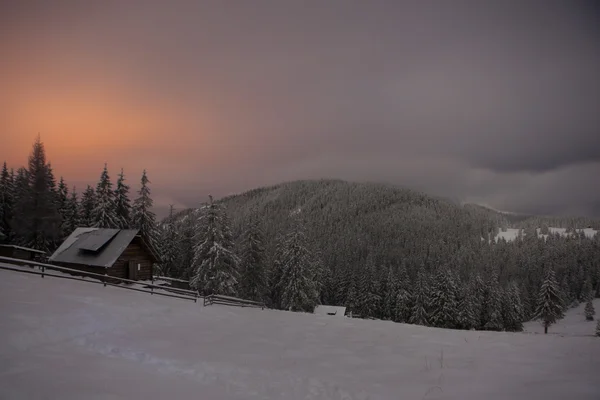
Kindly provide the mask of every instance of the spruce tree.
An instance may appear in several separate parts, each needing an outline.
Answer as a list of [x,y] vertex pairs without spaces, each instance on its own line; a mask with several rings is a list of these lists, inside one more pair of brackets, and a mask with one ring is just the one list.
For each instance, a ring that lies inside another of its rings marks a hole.
[[564,316],[563,311],[563,307],[559,289],[556,281],[555,274],[552,268],[548,268],[540,288],[535,315],[535,319],[540,319],[544,327],[544,333],[547,334],[549,326],[553,324]]
[[204,295],[218,294],[223,295],[235,295],[239,276],[239,259],[235,253],[231,233],[224,210],[210,196],[210,202],[205,206],[201,208],[201,213],[198,220],[199,232],[199,240],[196,246],[192,268],[193,272],[189,285]]
[[430,311],[429,322],[432,326],[452,329],[457,326],[457,315],[458,313],[456,297],[457,287],[450,271],[445,268],[439,268],[435,276],[430,298]]
[[257,301],[264,301],[267,290],[267,275],[265,265],[265,259],[264,236],[257,217],[252,217],[248,223],[242,235],[240,262],[241,271],[240,288],[240,295],[244,298]]
[[135,199],[132,212],[132,223],[134,228],[138,229],[141,236],[157,251],[159,251],[157,236],[157,231],[156,218],[154,212],[152,211],[153,201],[151,198],[151,192],[148,185],[150,182],[144,169],[141,180],[141,187],[138,193],[138,198]]
[[79,224],[83,227],[93,227],[94,223],[94,211],[96,207],[96,195],[95,191],[92,187],[88,185],[86,189],[83,193],[79,207]]
[[586,303],[585,310],[584,310],[586,318],[586,320],[591,321],[593,321],[595,313],[595,311],[592,299],[589,299]]
[[397,304],[397,299],[400,286],[393,267],[389,265],[387,275],[384,282],[383,289],[382,319],[386,320],[394,320],[396,316]]
[[119,228],[124,229],[129,229],[131,226],[131,216],[132,210],[131,203],[129,197],[129,193],[130,187],[125,182],[124,172],[122,168],[120,174],[118,175],[117,186],[115,190],[116,213],[118,222]]
[[318,295],[314,281],[312,279],[313,271],[311,271],[313,263],[312,255],[307,247],[307,241],[302,227],[298,222],[286,237],[283,245],[281,263],[282,275],[278,284],[281,291],[281,304],[284,309],[292,311],[312,311],[317,303]]
[[70,201],[68,188],[62,176],[59,181],[58,190],[58,206],[61,217],[61,239],[63,240],[71,234],[70,226],[70,222],[69,220],[70,216],[66,215],[71,211],[69,209],[70,205]]
[[503,330],[504,324],[502,316],[502,298],[504,294],[502,289],[499,284],[497,272],[493,270],[488,281],[484,298],[485,316],[485,323],[483,327],[486,330],[499,331]]
[[414,286],[413,299],[412,301],[413,307],[410,323],[425,326],[429,325],[429,319],[427,307],[429,303],[429,299],[428,295],[429,291],[429,287],[423,266],[421,266],[418,271],[416,281]]
[[357,299],[358,305],[357,303],[358,312],[362,318],[372,317],[376,317],[377,305],[380,299],[375,278],[375,267],[372,258],[369,258],[364,268],[361,269],[359,275]]
[[96,188],[95,205],[92,214],[93,227],[118,229],[120,225],[117,219],[115,197],[112,188],[112,183],[109,176],[106,163]]
[[178,249],[177,230],[175,225],[174,212],[174,206],[170,204],[169,215],[163,225],[160,233],[161,249],[162,249],[160,270],[162,275],[176,277]]
[[80,224],[79,209],[77,194],[75,188],[73,188],[67,201],[64,208],[63,215],[62,229],[64,237],[68,237]]
[[5,240],[9,240],[12,236],[12,230],[10,224],[14,206],[14,183],[11,175],[8,170],[6,162],[4,162],[0,176],[0,232],[3,232],[5,236]]
[[469,330],[478,328],[479,319],[476,314],[475,307],[475,303],[476,299],[473,295],[474,292],[473,283],[469,281],[469,284],[462,287],[458,290],[457,311],[457,327],[461,329]]
[[505,330],[515,332],[519,332],[523,330],[524,312],[519,289],[516,282],[511,282],[508,287],[504,292],[504,295],[502,299],[502,312]]
[[33,146],[30,156],[27,170],[21,169],[17,178],[18,182],[15,186],[16,193],[15,208],[12,227],[17,235],[19,244],[45,251],[51,250],[60,238],[60,223],[61,219],[57,202],[56,186],[50,165],[46,160],[45,148],[39,136]]

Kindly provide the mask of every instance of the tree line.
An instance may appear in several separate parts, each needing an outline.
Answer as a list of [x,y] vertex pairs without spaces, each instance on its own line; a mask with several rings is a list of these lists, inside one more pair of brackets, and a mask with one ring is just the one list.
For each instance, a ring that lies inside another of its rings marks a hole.
[[44,145],[38,135],[28,160],[28,166],[9,170],[5,161],[0,174],[0,233],[6,242],[49,252],[55,250],[78,226],[89,227],[126,229],[135,228],[156,247],[158,234],[156,218],[153,212],[148,179],[145,169],[141,179],[141,188],[133,202],[130,198],[130,187],[126,182],[123,170],[119,173],[115,187],[112,182],[106,164],[95,188],[88,185],[81,193],[69,188],[63,177],[56,181],[51,164],[47,161]]

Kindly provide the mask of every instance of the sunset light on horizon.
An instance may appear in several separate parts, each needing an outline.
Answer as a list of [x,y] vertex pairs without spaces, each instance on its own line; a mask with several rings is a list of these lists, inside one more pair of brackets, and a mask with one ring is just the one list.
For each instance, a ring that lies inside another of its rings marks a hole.
[[[0,5],[0,52],[3,56],[0,101],[1,158],[14,168],[25,164],[34,139],[40,134],[57,175],[78,186],[96,183],[105,162],[113,176],[123,167],[130,182],[138,182],[141,171],[146,167],[163,210],[169,202],[192,207],[211,193],[217,197],[288,180],[328,178],[392,183],[443,196],[521,212],[600,215],[600,192],[590,189],[600,170],[599,93],[600,50],[598,44],[597,8],[564,3],[541,8],[532,3],[491,4],[479,8],[435,2],[380,3],[376,8],[357,2],[303,4],[177,1],[173,3],[151,0],[142,7],[133,2],[11,2]],[[452,24],[444,15],[453,14]]]

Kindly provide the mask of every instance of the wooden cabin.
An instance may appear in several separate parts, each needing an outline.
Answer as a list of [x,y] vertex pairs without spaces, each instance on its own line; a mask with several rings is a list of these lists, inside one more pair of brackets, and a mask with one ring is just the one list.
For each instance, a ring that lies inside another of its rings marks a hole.
[[14,245],[2,244],[0,247],[0,256],[7,257],[24,260],[35,261],[40,261],[46,256],[46,252],[35,249],[19,246]]
[[153,264],[159,262],[157,254],[139,234],[138,230],[128,229],[77,228],[61,245],[49,259],[52,264],[81,271],[84,276],[89,272],[120,278],[132,280],[152,280]]

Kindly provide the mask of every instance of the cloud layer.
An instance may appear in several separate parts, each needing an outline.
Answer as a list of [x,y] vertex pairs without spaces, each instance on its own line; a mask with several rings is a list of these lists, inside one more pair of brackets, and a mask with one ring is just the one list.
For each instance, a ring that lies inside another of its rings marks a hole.
[[161,203],[195,204],[209,193],[223,195],[285,180],[327,177],[388,182],[514,211],[600,216],[600,76],[599,10],[594,2],[507,1],[503,2],[459,1],[448,2],[418,1],[241,2],[224,0],[219,2],[147,1],[142,8],[130,2],[106,2],[84,7],[79,2],[35,3],[16,2],[0,12],[0,52],[7,55],[8,65],[0,80],[0,128],[8,143],[0,153],[14,165],[23,163],[34,135],[41,131],[57,171],[76,182],[95,182],[105,160],[115,172],[122,166],[134,176],[147,167]]

